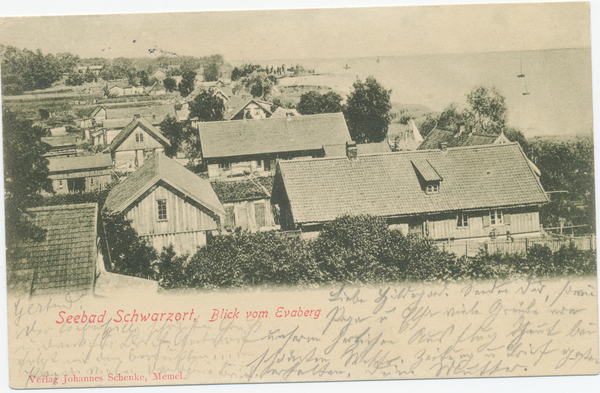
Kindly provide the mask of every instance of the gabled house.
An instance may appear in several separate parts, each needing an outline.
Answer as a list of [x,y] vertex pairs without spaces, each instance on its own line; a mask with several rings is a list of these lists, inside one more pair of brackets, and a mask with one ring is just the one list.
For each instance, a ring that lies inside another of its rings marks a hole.
[[420,146],[423,141],[423,139],[413,119],[410,119],[407,124],[391,123],[388,128],[387,138],[389,146],[395,151],[415,150]]
[[199,177],[163,154],[156,154],[135,172],[130,175],[110,191],[104,206],[110,210],[125,214],[139,234],[160,252],[163,247],[173,244],[175,251],[179,253],[195,253],[197,247],[206,244],[207,236],[218,233],[221,229],[225,212],[219,200],[209,182]]
[[419,146],[417,150],[421,150],[440,149],[444,143],[446,147],[460,147],[495,144],[505,144],[510,142],[504,133],[498,134],[489,134],[478,132],[471,130],[465,130],[465,125],[459,125],[456,131],[436,128],[430,132]]
[[94,119],[96,123],[100,123],[104,120],[108,118],[107,111],[103,106],[96,106],[92,111],[89,116],[90,118]]
[[224,116],[228,120],[255,119],[263,119],[271,117],[272,114],[271,109],[272,103],[252,98],[237,100],[230,100],[228,103],[228,109]]
[[7,281],[9,293],[27,294],[31,296],[39,295],[82,294],[93,294],[98,266],[104,264],[99,238],[97,221],[98,217],[98,204],[79,204],[75,205],[52,206],[27,209],[23,217],[36,226],[46,231],[44,241],[23,240],[17,247],[17,259],[7,261]]
[[390,226],[398,228],[406,233],[417,233],[439,241],[444,240],[469,239],[481,241],[498,236],[516,237],[540,235],[539,208],[549,200],[536,173],[517,143],[438,150],[412,151],[371,155],[284,161],[278,161],[271,203],[279,205],[281,230],[318,231],[326,223],[344,214],[368,214],[384,217]]
[[162,81],[167,78],[167,77],[166,73],[162,70],[158,69],[160,70],[155,71],[150,77],[150,78],[154,78],[158,80],[158,81]]
[[109,95],[116,96],[121,96],[125,95],[124,89],[119,86],[113,85],[108,90]]
[[274,173],[276,159],[291,159],[301,157],[325,157],[324,146],[333,145],[344,146],[351,139],[342,113],[334,113],[294,117],[212,122],[199,122],[198,126],[203,162],[210,178],[242,176],[246,174],[255,173],[262,176]]
[[144,164],[145,161],[155,155],[163,153],[165,149],[171,146],[169,140],[155,127],[146,119],[137,114],[130,123],[124,128],[119,133],[112,141],[105,152],[110,152],[116,169],[124,171],[132,171]]
[[230,100],[233,95],[233,92],[231,88],[227,87],[218,87],[220,88],[216,88],[213,92],[213,95],[218,97],[225,103],[226,103]]
[[41,141],[50,145],[50,150],[43,156],[50,157],[73,157],[77,156],[77,151],[76,146],[79,139],[77,135],[64,135],[66,136],[46,137],[42,137]]
[[73,157],[50,157],[48,166],[49,170],[48,178],[52,180],[53,191],[58,194],[77,193],[82,193],[105,189],[107,185],[111,183],[112,179],[113,163],[110,154],[96,154],[96,155]]

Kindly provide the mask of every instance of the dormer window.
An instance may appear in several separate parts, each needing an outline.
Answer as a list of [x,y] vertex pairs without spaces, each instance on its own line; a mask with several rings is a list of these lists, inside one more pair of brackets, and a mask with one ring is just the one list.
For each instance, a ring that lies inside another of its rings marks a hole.
[[439,193],[439,182],[435,182],[433,183],[427,184],[426,189],[426,194],[435,194]]

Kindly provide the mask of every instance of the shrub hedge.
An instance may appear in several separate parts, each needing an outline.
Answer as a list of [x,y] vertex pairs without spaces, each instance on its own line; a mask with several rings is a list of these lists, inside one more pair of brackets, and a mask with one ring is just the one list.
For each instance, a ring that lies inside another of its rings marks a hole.
[[315,240],[304,240],[273,231],[253,233],[237,230],[231,235],[214,237],[194,255],[175,256],[172,247],[163,249],[159,259],[157,276],[161,287],[165,289],[184,288],[197,288],[212,289],[222,287],[245,287],[259,285],[284,285],[309,286],[336,282],[369,284],[374,283],[408,281],[432,281],[472,279],[501,279],[533,276],[538,277],[570,275],[588,275],[596,273],[596,252],[564,247],[553,254],[548,247],[533,246],[526,255],[488,255],[483,252],[473,258],[460,257],[441,250],[429,239],[390,229],[383,218],[364,215],[341,217],[325,225]]

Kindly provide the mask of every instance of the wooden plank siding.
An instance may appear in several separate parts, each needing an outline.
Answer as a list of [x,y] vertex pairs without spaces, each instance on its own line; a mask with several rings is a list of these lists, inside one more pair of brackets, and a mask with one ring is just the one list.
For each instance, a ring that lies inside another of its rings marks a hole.
[[[159,253],[163,246],[173,243],[177,251],[182,252],[186,251],[193,252],[197,247],[206,244],[206,231],[211,232],[219,229],[219,220],[205,208],[188,199],[164,184],[161,184],[152,188],[125,212],[127,218],[132,220],[132,225],[140,235],[149,239]],[[166,220],[159,220],[158,211],[158,200],[166,200]]]
[[[117,147],[116,151],[128,151],[135,150],[154,149],[163,148],[163,145],[159,142],[152,136],[145,131],[139,126],[134,129],[121,145]],[[136,134],[143,134],[143,141],[136,141]]]
[[65,173],[48,175],[48,178],[52,180],[53,191],[58,194],[65,194],[69,193],[67,181],[69,179],[85,178],[85,192],[89,192],[103,189],[112,182],[111,169],[107,169],[105,170]]
[[238,227],[254,232],[263,229],[271,229],[275,228],[275,223],[269,199],[263,199],[259,200],[245,201],[230,203],[224,203],[223,206],[227,213],[226,217],[225,228],[230,231]]

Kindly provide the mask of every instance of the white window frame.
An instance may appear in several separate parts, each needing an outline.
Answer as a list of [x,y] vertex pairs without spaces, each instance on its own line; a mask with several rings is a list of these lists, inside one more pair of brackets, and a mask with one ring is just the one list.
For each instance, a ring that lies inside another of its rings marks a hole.
[[[158,221],[168,221],[168,213],[167,200],[165,199],[157,199],[157,215]],[[164,218],[161,218],[161,205],[164,206]]]
[[458,213],[457,216],[457,227],[460,228],[467,228],[469,225],[468,218],[468,214],[466,213]]
[[439,187],[440,187],[439,183],[431,183],[426,185],[426,193],[429,194],[435,194],[439,193]]
[[503,225],[504,220],[504,216],[502,210],[490,210],[489,215],[490,213],[490,226],[494,226]]

